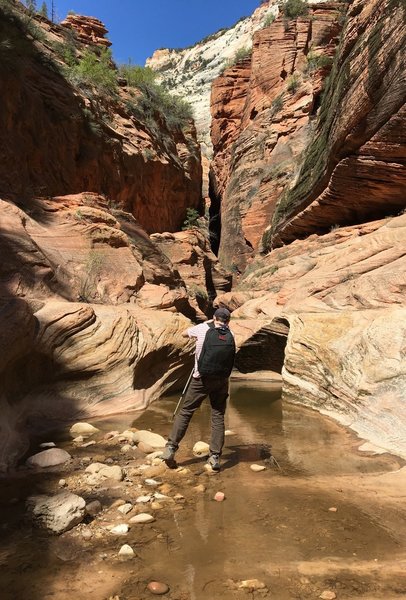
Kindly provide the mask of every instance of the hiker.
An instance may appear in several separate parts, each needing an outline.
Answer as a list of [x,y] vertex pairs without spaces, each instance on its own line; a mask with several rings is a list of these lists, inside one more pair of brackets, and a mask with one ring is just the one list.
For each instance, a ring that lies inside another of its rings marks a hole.
[[218,308],[214,313],[213,321],[207,322],[191,327],[183,332],[183,337],[196,338],[195,361],[193,374],[181,409],[177,415],[165,449],[161,457],[168,466],[176,466],[174,458],[180,442],[186,433],[189,423],[196,409],[200,407],[204,399],[208,396],[211,404],[211,436],[209,456],[207,463],[208,467],[217,472],[220,468],[220,458],[224,442],[224,418],[228,393],[229,380],[235,357],[235,347],[234,336],[229,328],[230,312],[224,308]]

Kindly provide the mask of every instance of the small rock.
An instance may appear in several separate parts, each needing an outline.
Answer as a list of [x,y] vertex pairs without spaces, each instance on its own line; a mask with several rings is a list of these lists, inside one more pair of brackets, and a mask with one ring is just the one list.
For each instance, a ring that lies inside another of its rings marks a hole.
[[256,464],[251,464],[250,467],[251,470],[255,472],[259,472],[265,470],[266,468],[265,466]]
[[153,510],[159,510],[163,508],[162,504],[157,501],[153,501],[150,506]]
[[84,437],[82,436],[78,436],[73,439],[73,442],[77,444],[82,444],[80,443],[84,442]]
[[64,487],[68,484],[67,483],[65,479],[60,479],[58,482],[58,486],[60,487]]
[[115,535],[123,535],[128,533],[129,529],[129,525],[125,524],[120,524],[110,529],[110,532]]
[[257,579],[251,579],[249,580],[243,580],[238,583],[238,588],[243,589],[248,589],[252,591],[266,588],[266,586],[264,583]]
[[120,434],[119,433],[119,437],[130,442],[134,443],[135,441],[135,432],[134,432],[130,430],[127,430]]
[[185,498],[182,494],[178,493],[174,496],[174,499],[178,501],[182,501],[186,499]]
[[139,450],[145,454],[149,455],[154,452],[154,447],[142,441],[140,441],[137,446]]
[[195,444],[192,451],[195,456],[200,457],[204,457],[209,455],[209,444],[206,443],[202,441],[199,441],[195,443]]
[[325,600],[333,600],[336,598],[336,594],[332,591],[326,590],[319,596],[320,599]]
[[155,518],[151,515],[147,513],[138,513],[140,514],[136,515],[130,519],[130,523],[149,523],[155,521]]
[[124,444],[121,448],[121,452],[123,453],[127,453],[131,451],[132,450],[132,446],[129,444]]
[[111,508],[116,508],[125,504],[126,504],[126,501],[122,499],[117,499],[111,504]]
[[183,476],[189,475],[191,473],[190,469],[183,467],[178,467],[180,468],[176,469],[176,473]]
[[82,531],[82,535],[83,539],[84,539],[88,540],[92,538],[92,534],[90,530],[86,529]]
[[87,437],[96,433],[100,430],[96,428],[95,427],[88,423],[75,423],[70,429],[70,433],[72,437],[77,437],[75,436],[81,435]]
[[42,448],[51,448],[56,447],[56,444],[53,442],[43,442],[45,443],[41,443],[40,446]]
[[145,484],[153,487],[158,486],[162,484],[162,482],[154,480],[155,479],[148,478],[146,479],[145,480]]
[[206,489],[204,485],[202,484],[198,484],[200,485],[195,486],[193,489],[197,492],[201,493],[205,491]]
[[52,466],[60,465],[68,461],[72,458],[70,454],[64,450],[56,448],[52,448],[40,452],[28,458],[26,462],[28,466],[45,468]]
[[330,507],[328,510],[331,512],[337,512],[338,509],[335,507]]
[[53,496],[41,495],[29,497],[26,503],[28,513],[33,522],[53,533],[59,534],[67,531],[81,522],[84,517],[86,504],[84,499],[67,491],[63,491]]
[[231,430],[225,430],[225,436],[230,436],[235,435],[235,432]]
[[160,582],[155,581],[151,581],[147,586],[147,589],[151,592],[156,595],[161,595],[165,594],[169,591],[169,587],[167,584]]
[[120,506],[119,506],[117,510],[123,514],[127,514],[128,513],[132,510],[133,506],[131,503],[126,503]]
[[140,441],[152,447],[152,449],[164,448],[166,444],[166,440],[160,435],[146,430],[140,430],[134,433],[134,441],[139,445]]
[[128,557],[128,558],[132,557],[136,556],[135,555],[134,551],[130,545],[126,544],[124,544],[120,549],[118,553],[119,556]]
[[96,444],[96,441],[92,440],[92,441],[87,442],[83,444],[81,444],[82,449],[83,448],[87,448],[88,447]]
[[214,500],[218,502],[220,502],[224,501],[225,497],[225,495],[224,493],[219,491],[218,493],[217,491],[214,497]]
[[137,503],[147,503],[151,501],[152,497],[149,495],[145,495],[137,497],[136,502]]
[[157,500],[163,500],[161,501],[167,500],[171,500],[172,502],[172,498],[164,494],[158,493],[160,492],[156,492],[155,491],[154,496]]
[[172,486],[170,484],[166,483],[165,483],[159,488],[159,492],[164,495],[167,495],[172,490]]
[[86,513],[90,515],[90,516],[94,516],[101,512],[102,508],[102,504],[99,500],[95,500],[86,504]]
[[110,431],[104,435],[104,440],[108,440],[113,438],[119,435],[119,432],[117,431]]

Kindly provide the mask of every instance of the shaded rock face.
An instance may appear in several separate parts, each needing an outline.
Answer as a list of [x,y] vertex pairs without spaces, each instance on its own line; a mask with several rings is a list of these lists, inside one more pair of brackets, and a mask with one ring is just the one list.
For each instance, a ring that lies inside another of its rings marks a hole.
[[211,170],[211,197],[215,205],[220,206],[221,220],[221,235],[219,258],[223,264],[241,272],[245,267],[250,256],[262,246],[261,242],[263,233],[271,219],[278,199],[288,180],[296,171],[301,153],[305,150],[311,131],[311,124],[321,91],[322,75],[328,72],[330,59],[338,42],[340,27],[337,17],[344,4],[326,3],[311,8],[308,15],[289,21],[280,19],[254,35],[251,61],[247,59],[228,69],[213,83],[211,103],[212,117],[212,138],[214,154]]
[[131,212],[147,232],[174,231],[180,228],[188,207],[200,208],[201,196],[201,170],[200,151],[193,124],[181,129],[170,130],[156,115],[154,127],[135,117],[131,107],[136,101],[136,92],[122,86],[117,94],[100,94],[95,87],[86,95],[67,80],[64,74],[68,67],[56,50],[73,44],[79,56],[87,48],[75,38],[67,37],[67,28],[39,21],[33,22],[44,41],[34,41],[0,10],[2,36],[10,42],[3,47],[0,71],[2,86],[2,109],[0,113],[0,195],[19,200],[28,210],[33,197],[44,195],[52,196],[90,191],[104,194],[119,206]]
[[114,209],[110,213],[104,198],[88,193],[50,199],[36,199],[29,216],[11,202],[0,201],[0,248],[2,259],[0,272],[0,471],[14,464],[28,449],[30,434],[70,419],[144,408],[158,398],[186,373],[191,352],[190,344],[179,334],[191,323],[180,311],[194,318],[197,311],[190,305],[185,284],[169,260],[150,239],[130,214]]
[[[406,358],[404,345],[406,316],[406,214],[397,217],[337,230],[321,237],[314,235],[302,241],[298,240],[253,262],[235,292],[221,296],[216,300],[233,308],[232,327],[241,348],[236,360],[242,370],[254,371],[260,368],[275,368],[275,360],[279,362],[282,371],[284,392],[289,399],[312,407],[333,416],[382,448],[406,457],[404,434],[406,424],[403,407],[406,390]],[[284,360],[278,357],[282,347]]]
[[320,232],[335,224],[352,224],[399,213],[406,205],[405,192],[406,181],[405,152],[406,47],[405,8],[403,3],[390,0],[356,0],[350,5],[337,58],[321,106],[314,136],[306,154],[297,181],[278,208],[274,218],[271,238],[274,246],[289,242],[312,232]]

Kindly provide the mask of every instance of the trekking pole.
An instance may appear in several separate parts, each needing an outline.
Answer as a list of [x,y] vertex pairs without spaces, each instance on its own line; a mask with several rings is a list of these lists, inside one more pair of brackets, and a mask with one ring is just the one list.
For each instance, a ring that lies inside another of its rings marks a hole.
[[175,409],[172,416],[172,421],[173,421],[175,417],[182,402],[184,396],[191,381],[194,370],[194,366],[189,376],[185,386],[183,390],[179,400]]

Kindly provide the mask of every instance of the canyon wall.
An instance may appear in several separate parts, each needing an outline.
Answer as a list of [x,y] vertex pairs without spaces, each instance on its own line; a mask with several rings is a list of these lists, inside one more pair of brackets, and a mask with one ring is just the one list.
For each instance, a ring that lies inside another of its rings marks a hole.
[[220,261],[234,271],[234,290],[215,299],[233,310],[233,324],[240,346],[236,366],[247,373],[270,367],[282,372],[284,397],[332,416],[375,444],[376,451],[390,451],[406,457],[405,423],[403,406],[406,390],[405,319],[406,315],[405,160],[405,10],[402,2],[355,0],[349,3],[325,3],[309,8],[309,13],[284,23],[281,19],[255,34],[252,57],[233,66],[214,82],[212,97],[214,159],[211,174],[211,197],[221,216]]
[[[73,52],[81,58],[89,46],[96,53],[106,46],[101,26],[93,35],[96,20],[76,17],[75,25],[55,25],[44,19],[35,19],[17,5],[11,10],[6,2],[1,8],[1,36],[3,40],[0,65],[2,108],[0,115],[0,193],[28,206],[32,197],[62,195],[86,191],[104,194],[113,203],[132,213],[147,232],[177,231],[185,219],[187,207],[201,209],[201,169],[200,150],[193,122],[184,127],[170,127],[159,114],[141,116],[133,111],[137,100],[137,90],[129,88],[123,79],[115,92],[102,91],[100,86],[85,86],[68,77]],[[88,39],[82,33],[87,23]]]
[[329,71],[333,55],[337,46],[345,7],[344,3],[324,3],[310,8],[308,14],[289,20],[280,18],[254,35],[251,57],[226,70],[213,84],[211,104],[212,116],[212,137],[214,153],[210,176],[212,201],[220,207],[221,227],[220,260],[229,268],[242,272],[250,256],[262,247],[262,236],[271,219],[283,189],[295,174],[309,142],[322,88],[322,79]]
[[297,179],[280,202],[273,220],[270,242],[275,246],[315,232],[326,230],[333,225],[359,223],[384,216],[396,214],[405,207],[406,168],[405,163],[406,40],[405,21],[405,4],[396,0],[371,1],[353,0],[348,9],[347,18],[333,68],[324,93],[315,130]]

